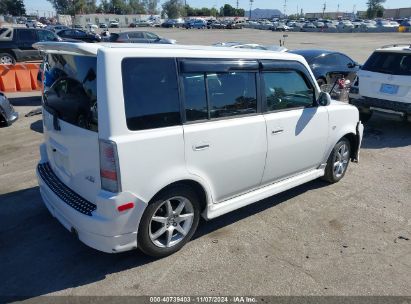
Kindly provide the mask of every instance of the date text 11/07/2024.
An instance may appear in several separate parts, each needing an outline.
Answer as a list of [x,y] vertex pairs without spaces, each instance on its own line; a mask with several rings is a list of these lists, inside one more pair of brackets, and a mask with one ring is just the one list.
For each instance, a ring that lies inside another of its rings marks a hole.
[[257,299],[255,297],[239,296],[234,296],[230,297],[224,296],[197,296],[193,297],[187,296],[156,296],[148,298],[150,303],[257,303]]

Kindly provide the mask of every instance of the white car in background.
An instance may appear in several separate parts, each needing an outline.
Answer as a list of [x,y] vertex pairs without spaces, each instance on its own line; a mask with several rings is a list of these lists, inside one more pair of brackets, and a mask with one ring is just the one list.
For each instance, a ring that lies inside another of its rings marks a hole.
[[43,28],[47,26],[42,23],[36,20],[28,20],[26,23],[26,27],[29,28]]
[[36,170],[43,200],[48,209],[61,223],[84,243],[98,250],[113,253],[139,248],[148,255],[163,257],[178,251],[193,236],[201,217],[211,219],[320,177],[333,184],[344,177],[350,161],[357,161],[363,130],[356,107],[345,103],[332,101],[328,93],[321,92],[307,63],[302,56],[286,53],[198,46],[67,43],[36,43],[37,48],[45,52],[45,86],[43,100],[44,143],[40,146],[41,159]]
[[353,85],[350,90],[350,103],[355,105],[359,108],[361,120],[364,122],[370,119],[374,111],[383,112],[403,116],[401,117],[411,119],[411,45],[406,44],[404,45],[399,44],[397,45],[390,45],[377,49],[369,58],[357,73],[357,77]]

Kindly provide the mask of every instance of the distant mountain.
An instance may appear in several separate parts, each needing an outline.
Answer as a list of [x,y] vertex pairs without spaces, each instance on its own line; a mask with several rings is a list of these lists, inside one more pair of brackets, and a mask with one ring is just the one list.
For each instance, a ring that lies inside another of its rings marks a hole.
[[[261,9],[257,8],[251,11],[251,17],[252,19],[267,18],[281,17],[283,15],[281,11],[277,9]],[[249,17],[250,15],[250,11],[246,11],[245,13],[245,17]]]

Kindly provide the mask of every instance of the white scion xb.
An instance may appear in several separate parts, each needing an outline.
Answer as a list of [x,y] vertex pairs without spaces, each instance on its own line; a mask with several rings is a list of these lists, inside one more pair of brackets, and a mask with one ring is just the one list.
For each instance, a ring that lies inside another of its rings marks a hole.
[[345,174],[350,160],[357,160],[363,132],[358,111],[354,106],[331,100],[329,94],[321,93],[305,60],[298,55],[265,51],[178,45],[95,44],[60,43],[37,43],[37,49],[45,51],[43,107],[44,143],[40,145],[41,159],[36,170],[44,203],[53,215],[87,245],[105,252],[119,252],[139,247],[145,253],[157,257],[166,256],[178,250],[194,235],[200,216],[211,219],[314,179],[322,177],[330,182],[338,182]]

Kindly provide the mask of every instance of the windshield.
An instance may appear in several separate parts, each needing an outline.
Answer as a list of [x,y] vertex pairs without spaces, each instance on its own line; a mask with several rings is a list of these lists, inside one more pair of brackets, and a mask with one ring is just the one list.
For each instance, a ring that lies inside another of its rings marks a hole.
[[411,76],[411,53],[387,52],[374,52],[371,56],[367,61],[362,68],[363,70],[388,74],[399,75],[404,75]]
[[59,118],[69,123],[88,130],[97,131],[97,79],[96,58],[94,57],[54,54],[48,54],[45,59],[44,66],[44,83],[43,104],[46,110],[50,111]]

